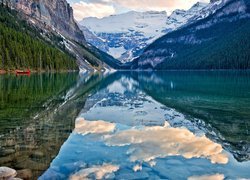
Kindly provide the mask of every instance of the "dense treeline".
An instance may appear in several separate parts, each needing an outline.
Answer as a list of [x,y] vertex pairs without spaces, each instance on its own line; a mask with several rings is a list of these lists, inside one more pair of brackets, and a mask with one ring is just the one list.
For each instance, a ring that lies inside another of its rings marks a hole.
[[[206,37],[210,34],[212,30],[217,28],[226,33],[222,34],[217,38],[215,38],[211,41],[206,42],[201,44],[185,47],[185,45],[181,45],[175,49],[179,52],[177,57],[172,60],[165,62],[156,67],[159,69],[250,69],[250,41],[249,43],[250,35],[250,23],[248,19],[232,23],[227,23],[221,24],[217,27],[214,27],[208,31],[202,32],[196,36]],[[231,27],[236,27],[230,32],[225,29]]]
[[[25,21],[20,19],[15,11],[9,9],[1,5],[0,8],[0,69],[8,70],[29,68],[35,70],[69,70],[76,69],[77,67],[75,59],[61,49],[45,41],[40,32],[36,29],[28,25]],[[56,36],[52,35],[50,39],[54,41],[59,41]]]

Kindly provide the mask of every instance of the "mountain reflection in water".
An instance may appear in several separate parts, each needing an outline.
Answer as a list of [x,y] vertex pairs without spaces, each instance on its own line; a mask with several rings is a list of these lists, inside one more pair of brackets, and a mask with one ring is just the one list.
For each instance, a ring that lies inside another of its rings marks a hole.
[[88,76],[78,77],[78,73],[60,73],[56,74],[33,74],[29,77],[25,76],[16,77],[13,75],[1,75],[0,78],[0,166],[7,166],[19,170],[30,170],[34,179],[37,179],[49,166],[51,162],[57,155],[62,145],[74,128],[75,119],[78,115],[88,96],[98,85],[103,78],[100,76]]
[[120,72],[108,76],[102,80],[95,92],[90,95],[82,105],[82,109],[76,120],[75,129],[62,147],[58,155],[53,161],[48,169],[39,179],[56,178],[80,179],[84,178],[111,179],[188,179],[207,178],[228,179],[250,178],[249,170],[250,166],[249,158],[250,92],[250,74],[246,72],[180,72],[176,72],[140,73],[134,72],[130,73]]

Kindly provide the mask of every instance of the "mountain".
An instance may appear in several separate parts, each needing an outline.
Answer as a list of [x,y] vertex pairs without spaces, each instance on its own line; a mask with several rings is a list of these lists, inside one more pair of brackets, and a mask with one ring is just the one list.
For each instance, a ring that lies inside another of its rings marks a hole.
[[145,47],[152,43],[153,41],[171,31],[174,30],[187,23],[189,19],[198,14],[200,10],[204,8],[208,4],[202,3],[196,3],[192,8],[187,11],[181,10],[175,10],[169,18],[166,12],[155,12],[157,11],[140,12],[130,11],[130,12],[118,15],[114,15],[100,19],[91,17],[92,18],[86,18],[79,22],[80,26],[84,33],[87,41],[103,51],[109,54],[118,59],[123,63],[131,61],[136,57],[140,55]]
[[[139,55],[140,50],[146,46],[147,44],[152,42],[152,37],[158,34],[161,34],[161,30],[165,23],[167,16],[166,12],[147,12],[143,13],[132,11],[124,14],[107,17],[101,19],[95,18],[87,18],[80,22],[81,28],[86,36],[88,42],[99,48],[104,51],[123,62],[131,61],[134,57]],[[96,37],[87,37],[85,29],[87,29]]]
[[9,8],[18,12],[18,18],[26,21],[29,26],[36,29],[44,40],[50,44],[57,47],[57,48],[62,46],[64,51],[72,55],[77,61],[78,66],[82,69],[91,71],[96,70],[101,70],[103,71],[108,69],[110,70],[116,67],[120,63],[112,57],[105,53],[97,49],[88,43],[86,41],[83,33],[80,29],[78,25],[75,21],[73,15],[73,11],[69,4],[64,0],[3,0],[3,4],[9,7]]
[[85,42],[85,39],[83,34],[76,23],[73,16],[73,10],[67,2],[66,0],[35,0],[37,1],[31,0],[10,0],[11,3],[13,7],[17,10],[21,11],[27,15],[29,16],[29,21],[38,25],[42,27],[41,28],[48,26],[46,27],[51,28],[66,37],[70,39],[72,39],[78,42]]
[[[49,71],[74,70],[78,69],[76,61],[74,56],[65,51],[63,44],[58,43],[63,39],[59,37],[52,34],[44,34],[42,35],[39,29],[29,25],[27,22],[20,18],[17,12],[1,4],[0,7],[0,70],[7,71],[12,71],[16,69],[24,69],[29,68],[32,70],[40,71],[45,70]],[[53,39],[53,44],[46,39]]]
[[184,25],[188,23],[190,23],[191,19],[193,19],[192,22],[194,19],[194,17],[196,17],[200,15],[202,10],[206,8],[209,5],[206,3],[197,2],[197,3],[193,5],[190,9],[186,11],[184,10],[180,10],[178,9],[174,11],[173,12],[167,19],[165,28],[164,33],[165,31],[164,36],[167,32],[168,33],[175,30]]
[[210,4],[209,9],[205,9],[206,13],[203,14],[204,17],[194,16],[194,21],[175,31],[171,32],[157,40],[152,44],[146,48],[142,55],[133,62],[132,68],[137,69],[250,69],[250,41],[249,43],[250,35],[250,2],[247,0],[224,0],[222,1],[217,1]]

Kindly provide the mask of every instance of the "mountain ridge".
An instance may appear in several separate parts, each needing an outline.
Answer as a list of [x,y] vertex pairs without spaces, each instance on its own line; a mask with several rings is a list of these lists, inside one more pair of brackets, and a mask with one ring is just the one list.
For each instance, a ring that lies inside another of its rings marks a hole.
[[[153,41],[169,32],[178,28],[188,22],[188,20],[201,10],[208,5],[205,3],[197,3],[187,11],[183,10],[175,10],[169,17],[165,11],[154,11],[140,12],[132,11],[125,13],[102,18],[101,19],[95,18],[86,18],[79,22],[80,26],[84,33],[87,41],[97,47],[118,59],[124,63],[132,61],[134,58],[139,56],[145,47],[152,43]],[[90,31],[92,35],[88,37]]]
[[133,68],[138,69],[244,69],[249,68],[249,43],[247,42],[250,32],[249,17],[250,19],[249,8],[249,2],[242,0],[227,0],[218,5],[216,10],[215,10],[203,19],[199,19],[193,23],[187,25],[162,37],[146,48],[142,55],[137,59],[134,62]]

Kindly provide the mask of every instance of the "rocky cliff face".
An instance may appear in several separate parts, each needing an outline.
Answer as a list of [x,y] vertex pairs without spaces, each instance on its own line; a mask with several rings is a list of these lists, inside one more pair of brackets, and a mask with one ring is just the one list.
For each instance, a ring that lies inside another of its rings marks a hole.
[[55,31],[68,38],[76,41],[81,43],[86,41],[83,34],[76,23],[73,16],[73,11],[69,4],[68,4],[66,0],[10,0],[12,1],[12,5],[13,7],[31,17],[35,20],[37,20],[32,23],[38,23],[38,25],[53,29]]

